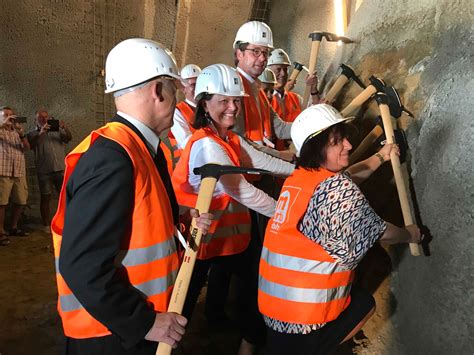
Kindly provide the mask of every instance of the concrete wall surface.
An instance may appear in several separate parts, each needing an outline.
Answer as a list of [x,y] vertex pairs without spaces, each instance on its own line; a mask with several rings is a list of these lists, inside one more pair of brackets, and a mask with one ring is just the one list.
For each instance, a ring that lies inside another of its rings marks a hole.
[[251,9],[252,1],[250,0],[233,1],[203,0],[181,0],[179,4],[176,26],[176,31],[174,48],[174,52],[180,66],[192,63],[198,65],[202,68],[215,63],[222,63],[234,66],[232,47],[236,32],[240,26],[248,20]]
[[[96,1],[90,0],[67,1],[63,0],[34,0],[24,1],[0,0],[3,20],[0,24],[0,105],[8,105],[13,107],[19,115],[28,116],[27,130],[34,127],[34,112],[39,108],[45,108],[55,118],[64,120],[73,133],[73,140],[67,148],[71,149],[76,145],[92,130],[107,121],[115,111],[111,95],[104,95],[104,79],[99,72],[104,68],[106,55],[115,44],[124,39],[135,37],[145,37],[157,40],[171,48],[173,44],[177,8],[174,0],[151,0],[129,1],[105,0]],[[36,212],[37,187],[32,152],[28,152],[27,157],[30,175],[29,182],[31,211]]]
[[[351,6],[353,12],[346,36],[359,41],[354,45],[339,46],[331,56],[327,73],[320,72],[322,87],[334,77],[337,69],[342,62],[352,66],[366,83],[369,75],[376,75],[397,88],[406,107],[414,113],[416,118],[408,123],[407,133],[411,156],[410,165],[421,222],[428,228],[433,240],[429,246],[431,256],[412,257],[405,247],[390,248],[393,271],[385,295],[376,294],[376,299],[389,305],[387,313],[378,313],[365,329],[373,344],[386,337],[376,352],[399,354],[472,354],[474,350],[474,317],[470,314],[473,307],[473,246],[474,242],[473,213],[474,157],[473,90],[473,9],[471,1],[427,0],[384,1],[366,0]],[[273,1],[270,24],[274,28],[279,44],[288,49],[292,58],[298,61],[304,51],[309,51],[306,35],[309,30],[317,27],[331,32],[329,19],[323,17],[328,14],[330,3],[301,0],[293,1],[290,9],[286,9],[283,1]],[[353,84],[347,87],[335,105],[342,108],[362,90]],[[320,64],[325,63],[328,49],[328,44],[321,48]],[[372,103],[366,116],[371,119],[378,112]],[[384,334],[388,326],[390,335]]]

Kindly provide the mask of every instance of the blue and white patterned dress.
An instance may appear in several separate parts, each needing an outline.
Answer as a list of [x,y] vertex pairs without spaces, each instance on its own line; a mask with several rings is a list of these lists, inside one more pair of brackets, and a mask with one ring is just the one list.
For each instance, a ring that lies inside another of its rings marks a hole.
[[[385,222],[376,214],[359,188],[352,180],[347,172],[335,175],[323,181],[316,189],[310,201],[306,212],[298,226],[299,231],[311,240],[322,246],[327,253],[337,261],[339,265],[351,270],[355,269],[358,264],[367,252],[383,234],[386,228]],[[291,334],[305,334],[323,327],[326,323],[309,325],[296,324],[284,322],[264,316],[266,325],[276,331]]]

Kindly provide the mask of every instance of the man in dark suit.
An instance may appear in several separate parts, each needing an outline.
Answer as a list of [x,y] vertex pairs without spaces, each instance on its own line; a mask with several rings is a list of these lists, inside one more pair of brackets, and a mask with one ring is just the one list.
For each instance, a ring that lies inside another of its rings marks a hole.
[[[106,65],[106,93],[114,93],[117,114],[109,124],[93,132],[69,154],[66,160],[65,180],[62,188],[58,211],[52,222],[56,261],[59,299],[58,309],[61,316],[66,337],[66,354],[155,354],[157,342],[163,341],[175,347],[184,333],[187,320],[181,315],[166,312],[172,288],[179,264],[173,233],[178,222],[178,208],[160,145],[159,134],[171,126],[176,102],[176,87],[174,81],[180,79],[173,54],[159,43],[149,40],[134,38],[119,43],[108,55]],[[198,226],[206,232],[213,217],[209,214],[198,215],[196,210],[191,214],[198,219]]]

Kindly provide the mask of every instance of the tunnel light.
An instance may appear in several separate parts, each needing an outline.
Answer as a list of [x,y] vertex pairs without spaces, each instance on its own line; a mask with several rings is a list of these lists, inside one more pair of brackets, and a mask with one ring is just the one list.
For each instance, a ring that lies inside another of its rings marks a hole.
[[[340,36],[342,36],[345,34],[347,22],[346,11],[346,0],[334,0],[335,19],[336,29],[336,34]],[[338,44],[339,46],[343,43],[339,40]]]

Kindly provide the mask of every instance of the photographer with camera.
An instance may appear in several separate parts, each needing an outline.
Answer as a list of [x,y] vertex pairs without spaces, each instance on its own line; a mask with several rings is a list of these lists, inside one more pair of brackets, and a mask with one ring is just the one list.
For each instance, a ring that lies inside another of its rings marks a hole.
[[18,223],[27,202],[28,192],[26,177],[26,166],[25,162],[24,151],[29,149],[29,144],[25,136],[22,125],[17,120],[18,118],[10,107],[2,106],[0,109],[0,246],[4,246],[9,245],[10,241],[4,229],[5,211],[11,197],[13,203],[12,218],[8,235],[13,236],[25,236],[28,234],[18,228]]
[[40,211],[42,219],[44,232],[50,233],[50,213],[51,187],[53,186],[59,194],[61,188],[65,169],[64,160],[66,153],[66,145],[72,138],[71,133],[62,120],[57,120],[49,116],[47,110],[38,110],[36,113],[36,128],[28,132],[27,137],[33,151],[34,149],[36,170],[40,192]]

